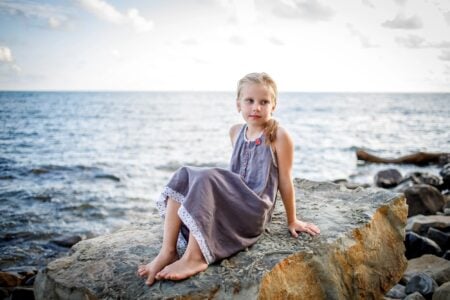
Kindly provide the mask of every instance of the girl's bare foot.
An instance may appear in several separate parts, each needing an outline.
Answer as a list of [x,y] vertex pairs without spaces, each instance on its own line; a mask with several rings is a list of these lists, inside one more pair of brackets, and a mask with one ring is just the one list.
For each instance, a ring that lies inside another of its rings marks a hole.
[[203,257],[197,258],[188,257],[186,254],[182,258],[171,264],[167,266],[159,272],[157,273],[155,278],[158,280],[162,279],[175,280],[180,280],[188,278],[207,269],[208,265]]
[[146,285],[150,286],[154,283],[155,279],[155,275],[159,272],[165,267],[171,264],[177,260],[178,256],[176,251],[161,251],[149,264],[145,265],[139,265],[137,273],[141,278],[147,276]]

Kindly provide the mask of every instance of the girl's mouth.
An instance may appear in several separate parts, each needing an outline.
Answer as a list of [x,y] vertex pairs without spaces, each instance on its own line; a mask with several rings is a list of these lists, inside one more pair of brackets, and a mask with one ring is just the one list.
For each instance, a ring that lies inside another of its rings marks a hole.
[[250,118],[256,118],[254,119],[258,118],[262,118],[260,116],[256,115],[249,115]]

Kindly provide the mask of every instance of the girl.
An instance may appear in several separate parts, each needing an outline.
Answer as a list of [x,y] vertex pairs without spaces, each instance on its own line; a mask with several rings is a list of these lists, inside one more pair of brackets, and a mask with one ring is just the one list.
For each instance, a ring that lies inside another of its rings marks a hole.
[[[277,87],[272,78],[265,73],[252,73],[243,77],[238,84],[236,105],[246,124],[233,125],[230,130],[230,136],[233,147],[230,170],[218,168],[204,168],[182,167],[174,174],[157,202],[157,206],[165,220],[162,247],[156,258],[151,263],[138,267],[138,276],[147,277],[146,284],[151,285],[157,280],[167,279],[172,280],[179,280],[187,278],[205,270],[209,264],[229,256],[255,243],[263,232],[266,225],[270,220],[274,207],[277,190],[279,189],[286,213],[288,230],[293,237],[297,237],[299,232],[305,232],[311,235],[320,234],[319,228],[313,224],[300,221],[296,216],[294,188],[291,174],[293,161],[293,142],[286,130],[278,125],[272,117],[277,101]],[[181,248],[187,247],[180,259],[177,253],[177,245]]]

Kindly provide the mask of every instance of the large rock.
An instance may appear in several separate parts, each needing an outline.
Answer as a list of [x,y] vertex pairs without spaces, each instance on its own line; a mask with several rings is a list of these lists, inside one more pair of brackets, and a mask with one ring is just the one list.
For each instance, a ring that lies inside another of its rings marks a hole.
[[421,235],[425,236],[430,228],[435,228],[442,231],[446,232],[450,232],[450,216],[437,215],[427,216],[417,215],[412,217],[408,218],[407,222],[406,231],[413,231]]
[[80,242],[74,246],[71,255],[54,261],[38,274],[35,283],[36,299],[159,299],[163,298],[194,299],[212,298],[219,299],[379,299],[401,278],[406,267],[403,242],[407,215],[406,201],[402,195],[379,189],[359,189],[352,190],[330,183],[321,183],[304,180],[295,180],[298,214],[305,220],[314,222],[321,227],[321,236],[313,237],[303,234],[297,239],[292,238],[287,231],[284,210],[279,199],[271,223],[259,241],[247,250],[210,266],[206,271],[181,282],[159,281],[151,287],[145,286],[143,279],[137,277],[136,272],[138,264],[150,261],[158,253],[161,241],[162,228],[159,220],[143,225],[135,225],[111,234]]
[[426,254],[418,258],[412,259],[408,261],[408,265],[407,269],[404,274],[402,281],[406,283],[415,275],[418,273],[424,273],[428,275],[436,281],[438,285],[440,285],[446,282],[450,281],[450,261],[433,255]]
[[408,217],[409,217],[421,214],[424,215],[433,215],[437,212],[442,210],[445,203],[443,196],[438,189],[429,185],[423,184],[419,184],[413,186],[409,188],[404,191],[409,209],[408,212]]
[[385,188],[389,188],[394,187],[398,185],[402,179],[402,175],[401,174],[398,170],[394,169],[385,169],[387,170],[382,170],[377,173],[374,178],[375,185],[379,187]]

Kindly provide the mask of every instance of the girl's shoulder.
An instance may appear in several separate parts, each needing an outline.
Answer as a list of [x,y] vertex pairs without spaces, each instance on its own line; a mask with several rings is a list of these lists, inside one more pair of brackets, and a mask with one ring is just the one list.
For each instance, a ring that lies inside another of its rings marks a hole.
[[237,136],[239,134],[240,130],[244,124],[240,123],[242,124],[236,124],[231,126],[229,132],[230,137],[233,147],[234,145],[235,140],[236,142]]
[[274,147],[276,152],[282,152],[288,148],[293,148],[293,140],[287,129],[279,125],[278,125],[276,133],[276,139],[275,137]]

